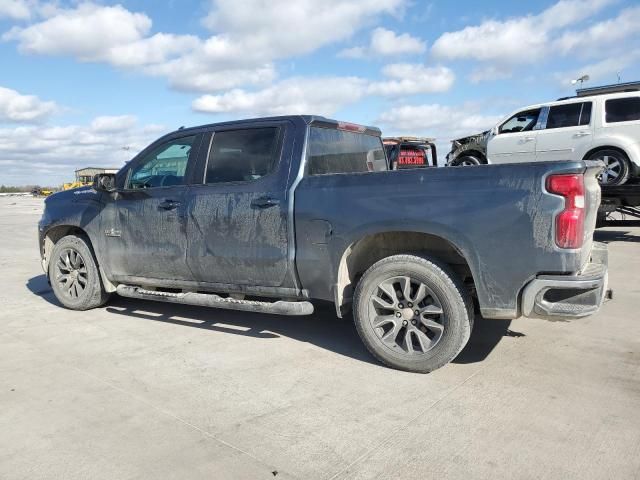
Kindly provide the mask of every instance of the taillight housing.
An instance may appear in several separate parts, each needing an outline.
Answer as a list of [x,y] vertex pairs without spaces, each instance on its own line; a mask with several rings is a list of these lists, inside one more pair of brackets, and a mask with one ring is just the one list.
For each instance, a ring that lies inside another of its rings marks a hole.
[[584,176],[581,174],[558,174],[548,176],[546,187],[549,192],[564,197],[565,201],[564,209],[556,215],[555,222],[555,243],[559,248],[570,249],[574,249],[581,248],[583,244],[585,215],[585,195]]

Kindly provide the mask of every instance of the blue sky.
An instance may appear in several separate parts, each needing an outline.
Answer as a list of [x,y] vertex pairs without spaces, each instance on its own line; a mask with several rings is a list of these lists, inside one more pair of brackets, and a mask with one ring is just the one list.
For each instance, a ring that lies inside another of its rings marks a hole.
[[591,76],[590,86],[616,82],[618,73],[623,81],[640,80],[640,4],[622,0],[570,0],[527,2],[475,1],[343,0],[211,0],[94,2],[30,0],[0,0],[0,184],[57,184],[72,179],[74,168],[90,165],[119,166],[156,137],[178,127],[253,116],[293,113],[322,114],[345,120],[381,126],[384,134],[417,134],[437,137],[443,157],[450,139],[489,128],[504,115],[520,107],[574,93],[569,80],[585,73]]

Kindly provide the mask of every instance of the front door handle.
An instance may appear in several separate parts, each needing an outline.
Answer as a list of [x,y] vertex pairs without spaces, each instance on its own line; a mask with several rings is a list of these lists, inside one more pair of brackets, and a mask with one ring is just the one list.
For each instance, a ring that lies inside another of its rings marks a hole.
[[169,199],[165,199],[164,201],[159,204],[159,207],[165,210],[173,210],[180,206],[182,202],[178,201]]
[[280,203],[278,199],[276,199],[268,197],[261,197],[251,201],[251,205],[252,207],[261,208],[267,208],[275,206],[279,204]]

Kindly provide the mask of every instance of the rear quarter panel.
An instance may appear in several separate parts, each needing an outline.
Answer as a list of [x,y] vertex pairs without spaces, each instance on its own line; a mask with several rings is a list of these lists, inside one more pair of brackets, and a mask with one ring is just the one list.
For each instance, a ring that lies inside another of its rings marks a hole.
[[408,170],[371,173],[326,175],[304,178],[295,192],[296,264],[301,282],[311,297],[334,300],[333,286],[336,282],[340,260],[348,247],[368,235],[389,231],[421,232],[439,236],[453,244],[468,261],[473,276],[484,316],[517,316],[517,298],[522,287],[538,273],[575,273],[589,260],[586,249],[573,251],[557,249],[553,240],[554,230],[553,214],[563,208],[563,198],[543,193],[545,178],[552,173],[578,173],[586,170],[583,162],[538,162],[527,164],[484,165],[475,167]]

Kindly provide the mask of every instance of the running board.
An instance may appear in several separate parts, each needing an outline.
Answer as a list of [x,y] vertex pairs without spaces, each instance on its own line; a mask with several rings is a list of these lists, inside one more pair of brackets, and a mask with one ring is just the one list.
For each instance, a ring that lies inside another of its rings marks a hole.
[[209,294],[190,292],[177,293],[149,290],[134,286],[119,284],[115,292],[124,297],[192,305],[253,312],[295,316],[312,314],[314,310],[313,304],[308,301],[282,301],[268,302],[248,300],[239,300],[228,297],[222,297],[213,293]]

